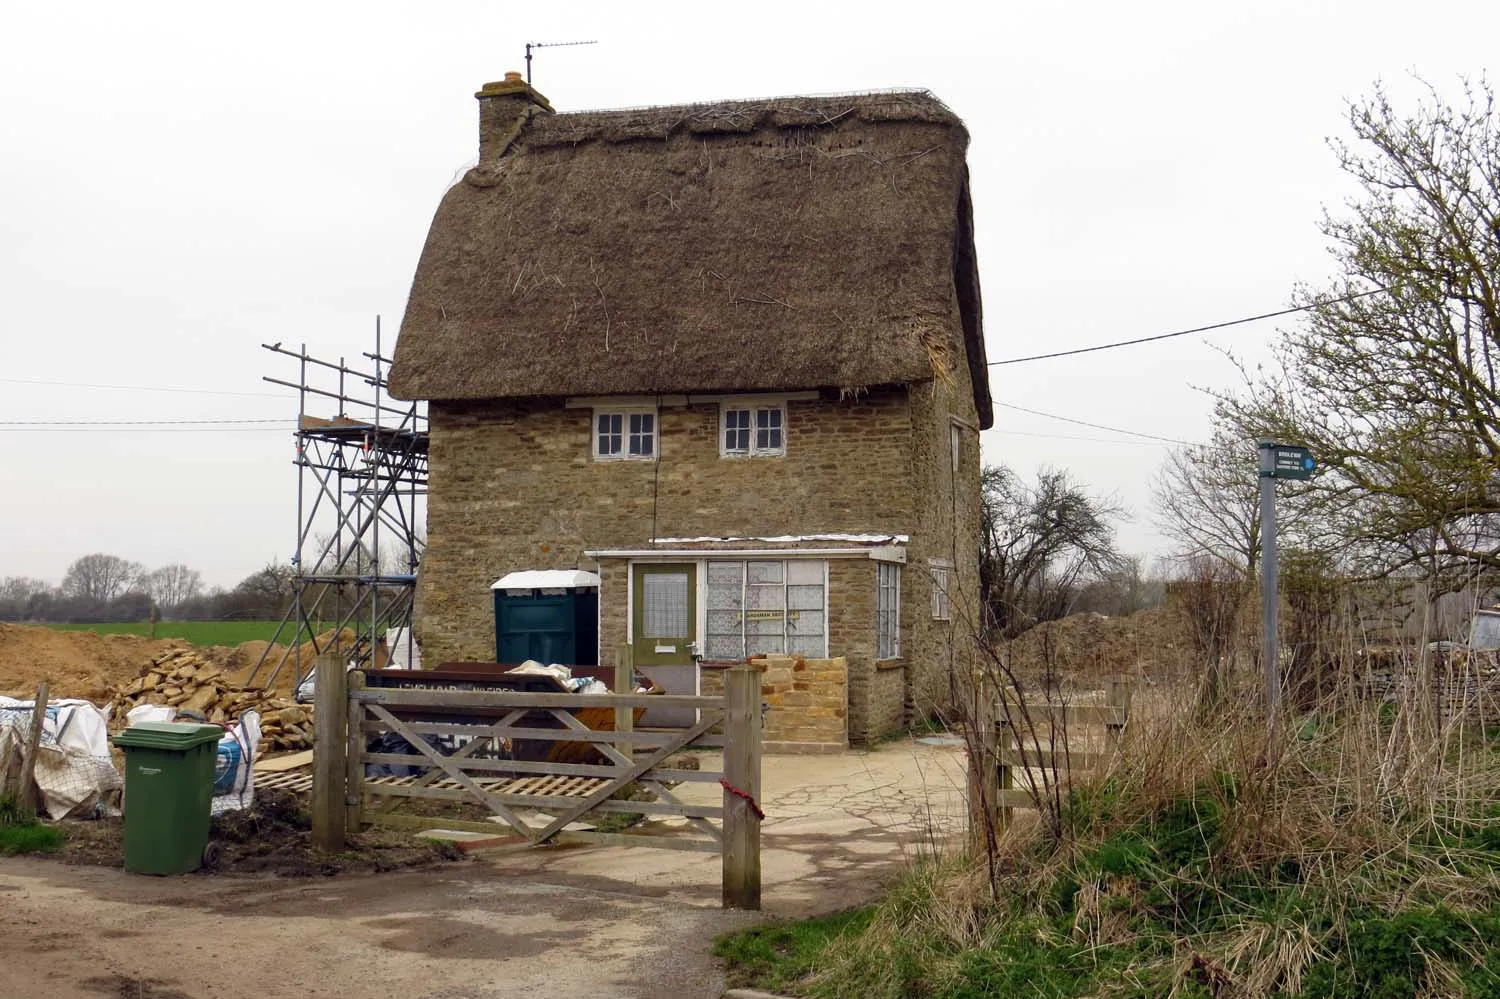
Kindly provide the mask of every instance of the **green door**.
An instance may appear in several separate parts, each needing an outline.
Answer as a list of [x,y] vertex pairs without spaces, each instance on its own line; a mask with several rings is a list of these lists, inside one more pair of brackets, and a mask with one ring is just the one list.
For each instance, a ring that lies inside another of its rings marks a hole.
[[[698,690],[698,666],[692,656],[696,630],[696,564],[666,564],[636,565],[633,569],[633,649],[635,669],[669,694],[696,694]],[[639,722],[642,728],[678,728],[691,726],[698,715],[690,708],[647,707]]]
[[693,665],[692,644],[696,638],[696,564],[638,564],[633,567],[633,592],[632,623],[634,663],[638,667]]

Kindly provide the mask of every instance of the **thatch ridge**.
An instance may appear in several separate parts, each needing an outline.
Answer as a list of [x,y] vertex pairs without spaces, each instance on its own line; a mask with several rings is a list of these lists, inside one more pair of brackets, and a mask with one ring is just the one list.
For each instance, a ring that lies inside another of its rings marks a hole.
[[645,138],[665,139],[674,134],[744,134],[766,127],[831,127],[847,120],[944,123],[963,130],[962,121],[936,97],[926,90],[895,90],[831,95],[732,100],[673,105],[580,111],[540,117],[530,125],[524,145],[534,148],[591,141],[619,142]]
[[960,119],[925,90],[816,97],[796,97],[535,116],[504,153],[482,162],[446,194],[429,231],[398,342],[390,386],[400,398],[452,399],[849,388],[929,380],[940,356],[968,371],[982,425],[991,422],[964,160],[968,136]]

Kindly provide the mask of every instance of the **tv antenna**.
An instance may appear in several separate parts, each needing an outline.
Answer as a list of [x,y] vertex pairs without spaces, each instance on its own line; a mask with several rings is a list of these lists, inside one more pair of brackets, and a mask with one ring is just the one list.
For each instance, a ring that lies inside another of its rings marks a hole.
[[526,81],[528,85],[532,83],[532,53],[533,49],[556,47],[572,47],[598,44],[598,40],[583,40],[557,43],[537,43],[529,42],[525,44]]

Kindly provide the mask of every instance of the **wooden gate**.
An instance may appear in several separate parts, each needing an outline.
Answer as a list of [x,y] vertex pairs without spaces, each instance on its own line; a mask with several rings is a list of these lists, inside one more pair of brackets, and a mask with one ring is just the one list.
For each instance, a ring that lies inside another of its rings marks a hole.
[[[532,845],[567,841],[719,852],[723,859],[723,903],[726,907],[759,908],[760,672],[748,667],[729,670],[724,697],[647,694],[586,694],[364,688],[358,672],[345,674],[343,664],[328,656],[317,663],[313,802],[314,842],[325,850],[343,849],[346,831],[370,821],[411,826],[414,818],[375,808],[371,800],[417,798],[476,803],[488,808],[498,822],[481,824],[422,818],[421,824],[512,832]],[[601,812],[685,817],[688,829],[666,835],[643,835],[567,828]],[[696,711],[697,720],[685,729],[637,732],[631,723],[635,710],[651,705]],[[687,749],[724,750],[722,771],[667,766],[669,758]],[[613,709],[616,730],[593,730],[577,716],[584,709]],[[685,785],[721,784],[711,802],[686,800]],[[369,750],[371,736],[395,735],[401,752]],[[654,800],[620,800],[634,784],[647,789]],[[526,821],[522,809],[546,814],[542,824]]]

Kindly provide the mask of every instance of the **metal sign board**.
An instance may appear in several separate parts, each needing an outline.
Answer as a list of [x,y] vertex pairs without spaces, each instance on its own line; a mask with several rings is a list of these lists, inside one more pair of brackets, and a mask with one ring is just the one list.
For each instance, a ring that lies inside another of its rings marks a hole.
[[1308,448],[1294,445],[1276,445],[1270,449],[1272,458],[1270,473],[1271,477],[1304,480],[1309,479],[1316,468],[1316,462]]

